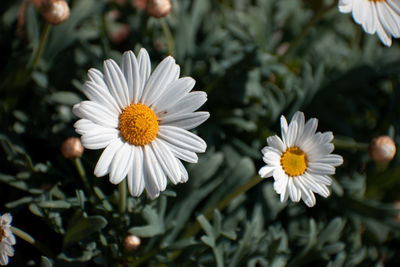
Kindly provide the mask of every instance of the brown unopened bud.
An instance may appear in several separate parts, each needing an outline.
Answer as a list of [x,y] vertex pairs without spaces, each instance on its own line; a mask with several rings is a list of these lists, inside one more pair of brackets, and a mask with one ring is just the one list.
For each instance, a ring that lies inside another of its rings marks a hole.
[[75,137],[72,137],[68,138],[62,143],[61,148],[61,152],[64,157],[68,159],[74,159],[82,156],[84,149],[79,138]]
[[135,250],[140,246],[141,242],[140,238],[135,235],[128,235],[130,236],[126,236],[124,240],[124,247],[127,252],[131,252]]
[[139,10],[144,10],[146,9],[147,1],[149,0],[132,0],[133,5]]
[[394,157],[396,153],[396,147],[394,141],[388,136],[381,136],[374,138],[371,142],[369,148],[369,154],[372,160],[378,163],[387,163],[391,161]]
[[156,18],[161,18],[166,16],[170,14],[172,7],[170,0],[148,0],[146,8],[147,13],[151,16],[155,17]]
[[47,23],[54,25],[57,25],[64,22],[65,21],[69,18],[70,12],[68,4],[63,0],[47,0],[43,2],[42,7],[42,14]]

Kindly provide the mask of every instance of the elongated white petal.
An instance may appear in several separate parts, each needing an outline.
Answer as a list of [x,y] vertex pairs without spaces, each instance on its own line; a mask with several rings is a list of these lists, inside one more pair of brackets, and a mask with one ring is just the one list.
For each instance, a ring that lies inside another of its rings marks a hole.
[[131,146],[132,153],[133,157],[133,165],[130,169],[128,173],[128,187],[129,191],[132,196],[140,196],[143,191],[145,187],[145,168],[143,159],[144,157],[143,153],[143,149],[141,147]]
[[192,113],[180,114],[175,114],[162,118],[160,124],[163,125],[173,126],[188,130],[192,129],[196,127],[204,122],[209,118],[210,114],[207,112],[196,112]]
[[80,105],[75,105],[73,109],[79,109],[78,113],[75,113],[75,115],[79,116],[83,119],[87,119],[97,124],[105,127],[116,128],[118,127],[118,115],[105,108],[101,105],[95,102],[91,101],[84,101],[79,104]]
[[140,102],[148,106],[152,106],[152,105],[164,92],[167,87],[170,83],[174,81],[176,72],[176,67],[175,60],[171,57],[167,57],[159,64],[151,75],[147,82],[142,95]]
[[287,148],[286,147],[280,138],[276,135],[275,136],[271,136],[267,138],[267,141],[268,145],[282,152],[286,151]]
[[156,113],[157,113],[163,110],[167,110],[188,94],[189,91],[193,88],[195,84],[195,80],[190,77],[184,77],[170,83],[166,88],[162,94],[151,106]]
[[104,62],[103,68],[104,70],[104,78],[107,85],[111,93],[122,110],[130,104],[129,99],[129,95],[128,86],[126,82],[125,78],[119,66],[118,66],[113,59],[109,59]]
[[190,113],[195,111],[203,105],[207,100],[207,94],[203,92],[199,91],[195,91],[197,92],[192,92],[188,94],[187,94],[174,105],[169,107],[168,109],[161,109],[157,114],[158,117],[161,117],[173,114],[177,114]]
[[131,159],[132,155],[129,143],[124,143],[120,149],[116,152],[112,162],[110,166],[110,182],[114,184],[118,184],[127,176],[128,172],[131,167],[130,162],[133,160]]
[[83,91],[84,93],[88,98],[89,99],[102,105],[109,110],[114,113],[118,114],[122,111],[121,110],[113,97],[109,92],[107,88],[99,85],[98,84],[93,82],[94,81],[88,81],[84,83]]
[[272,174],[275,169],[275,167],[265,166],[263,167],[259,170],[259,175],[263,178],[269,177],[273,175]]
[[124,75],[127,83],[128,89],[129,103],[138,103],[140,98],[142,94],[143,87],[141,87],[141,79],[140,74],[139,65],[135,56],[132,51],[128,51],[123,54],[121,65],[122,72]]
[[183,149],[186,149],[190,151],[199,153],[205,151],[207,146],[203,139],[192,133],[183,129],[177,127],[171,126],[161,125],[159,128],[158,136],[162,139],[174,145]]
[[108,172],[109,174],[110,165],[117,151],[121,148],[123,144],[122,140],[120,138],[113,140],[106,148],[103,152],[98,161],[95,168],[94,173],[97,177],[105,176]]
[[168,146],[164,144],[165,143],[161,141],[156,139],[151,144],[152,147],[155,155],[164,171],[173,183],[176,184],[180,181],[181,173],[179,167],[179,165],[176,158],[172,153]]
[[164,191],[166,187],[167,183],[165,174],[162,170],[160,165],[155,156],[153,150],[150,146],[144,146],[144,158],[147,175],[146,186],[146,190],[151,198],[155,198],[159,196],[160,191]]

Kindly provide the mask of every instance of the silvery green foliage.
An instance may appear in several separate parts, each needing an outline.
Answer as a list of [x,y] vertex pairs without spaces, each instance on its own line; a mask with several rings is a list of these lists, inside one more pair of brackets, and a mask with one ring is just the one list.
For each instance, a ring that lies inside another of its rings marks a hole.
[[[189,182],[169,189],[153,202],[143,197],[128,199],[127,212],[122,216],[118,210],[118,190],[104,178],[97,178],[92,174],[99,151],[85,151],[82,161],[92,187],[90,191],[85,190],[73,163],[60,155],[59,146],[66,137],[74,136],[71,106],[84,98],[80,90],[88,69],[92,67],[100,68],[104,58],[119,59],[122,51],[146,47],[156,64],[169,52],[159,21],[136,9],[128,3],[122,6],[112,2],[92,0],[71,0],[71,17],[67,22],[51,29],[44,51],[36,68],[30,67],[38,50],[44,22],[32,4],[26,4],[24,27],[18,28],[18,13],[23,1],[7,1],[0,4],[1,15],[0,38],[2,64],[0,86],[0,149],[1,212],[12,212],[14,225],[22,229],[49,248],[46,254],[30,248],[19,238],[15,257],[10,258],[10,266],[24,265],[28,262],[44,266],[84,266],[88,265],[169,266],[369,266],[398,265],[399,223],[395,219],[398,212],[392,204],[398,199],[400,170],[399,156],[385,167],[375,165],[363,151],[337,149],[335,153],[343,154],[346,163],[337,170],[332,187],[332,196],[326,200],[318,196],[316,207],[309,209],[303,204],[281,203],[272,186],[272,181],[267,179],[243,195],[236,198],[223,210],[214,209],[219,202],[254,176],[262,165],[260,149],[265,145],[265,138],[279,132],[279,115],[284,114],[290,117],[296,110],[302,110],[310,117],[318,117],[321,130],[333,131],[336,138],[348,142],[367,142],[377,135],[386,134],[392,136],[396,143],[400,143],[400,75],[400,51],[396,40],[390,49],[382,47],[376,36],[366,35],[349,15],[340,14],[335,6],[327,11],[291,49],[290,46],[315,15],[335,1],[291,0],[229,0],[173,1],[174,13],[166,18],[175,41],[175,58],[182,68],[182,74],[194,77],[197,82],[195,89],[207,91],[209,101],[203,108],[211,113],[211,119],[196,131],[208,143],[208,149],[197,164],[187,164]],[[130,35],[121,43],[113,43],[109,35],[122,23],[129,23]],[[130,254],[123,249],[123,238],[130,233],[141,237],[142,245]],[[120,14],[117,22],[108,15],[110,10],[118,10]]]

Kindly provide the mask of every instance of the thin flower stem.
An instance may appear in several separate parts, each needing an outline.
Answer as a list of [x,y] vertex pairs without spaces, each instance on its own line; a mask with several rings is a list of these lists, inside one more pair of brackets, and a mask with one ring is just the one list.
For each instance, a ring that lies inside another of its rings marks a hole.
[[119,210],[121,214],[124,214],[126,210],[126,206],[127,192],[126,183],[126,179],[122,179],[124,180],[118,185],[119,193]]
[[41,56],[44,49],[44,48],[51,26],[49,23],[46,23],[45,25],[42,33],[41,36],[40,44],[32,64],[32,68],[35,68],[37,65],[39,61]]
[[369,144],[365,143],[359,143],[352,140],[345,140],[335,139],[333,142],[336,148],[348,150],[356,150],[367,151],[369,147]]
[[32,236],[18,228],[13,226],[11,226],[11,231],[12,229],[13,234],[20,238],[24,240],[36,248],[40,251],[45,255],[49,257],[54,258],[54,255],[49,248],[48,249],[45,245],[38,241],[33,238]]
[[168,51],[171,56],[175,56],[175,43],[172,34],[166,21],[164,18],[160,18],[159,20],[163,31],[164,36],[166,40],[168,48]]
[[78,172],[83,184],[84,188],[86,192],[89,196],[90,197],[90,201],[93,201],[93,198],[94,194],[89,182],[87,178],[85,170],[79,157],[74,159],[74,162]]
[[323,16],[336,6],[337,6],[337,1],[332,1],[334,2],[330,5],[322,8],[317,12],[313,16],[302,30],[295,38],[291,43],[289,47],[286,51],[280,58],[285,59],[290,53],[294,51],[294,50],[299,44],[307,34],[310,29],[320,20],[324,17]]

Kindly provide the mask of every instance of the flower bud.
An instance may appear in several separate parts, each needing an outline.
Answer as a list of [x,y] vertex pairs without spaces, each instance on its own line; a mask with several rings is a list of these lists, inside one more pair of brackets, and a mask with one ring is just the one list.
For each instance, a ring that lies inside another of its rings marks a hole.
[[63,0],[47,0],[43,2],[42,7],[42,14],[47,23],[54,25],[57,25],[65,21],[69,18],[70,12],[68,4]]
[[135,250],[140,246],[141,242],[140,238],[135,235],[128,235],[130,236],[126,236],[124,240],[124,247],[127,252],[131,252]]
[[147,1],[149,0],[132,0],[133,5],[139,10],[144,10],[146,9]]
[[166,16],[170,14],[172,7],[170,0],[148,0],[147,3],[146,10],[149,15],[154,17],[157,18],[161,18]]
[[68,138],[62,143],[61,148],[61,152],[64,157],[68,159],[74,159],[82,156],[84,149],[79,138],[75,137],[72,137]]
[[381,136],[374,138],[371,142],[369,148],[369,154],[372,160],[378,163],[387,163],[391,161],[394,157],[396,153],[396,147],[394,141],[388,136]]

